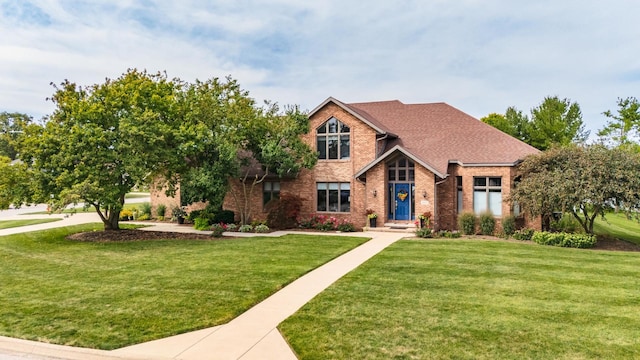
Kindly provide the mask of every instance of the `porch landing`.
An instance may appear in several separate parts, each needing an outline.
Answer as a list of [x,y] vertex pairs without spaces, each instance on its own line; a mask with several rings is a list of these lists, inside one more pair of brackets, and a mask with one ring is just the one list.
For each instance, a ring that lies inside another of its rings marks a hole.
[[367,231],[390,232],[397,232],[414,233],[417,229],[414,223],[386,223],[381,227],[366,227],[362,230]]

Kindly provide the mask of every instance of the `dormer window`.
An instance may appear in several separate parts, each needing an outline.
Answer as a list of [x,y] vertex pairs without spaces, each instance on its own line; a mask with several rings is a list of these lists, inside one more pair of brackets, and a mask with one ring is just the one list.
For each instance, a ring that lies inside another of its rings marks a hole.
[[350,128],[333,117],[316,129],[317,140],[317,150],[319,153],[319,159],[325,160],[340,159],[350,159]]

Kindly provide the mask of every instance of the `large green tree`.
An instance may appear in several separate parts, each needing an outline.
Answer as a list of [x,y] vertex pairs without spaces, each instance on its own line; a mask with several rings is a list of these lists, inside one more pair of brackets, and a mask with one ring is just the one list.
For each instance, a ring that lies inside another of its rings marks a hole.
[[230,192],[235,202],[243,224],[251,220],[251,199],[257,187],[268,177],[295,177],[302,168],[310,168],[315,164],[317,157],[313,150],[301,140],[301,135],[309,132],[309,118],[294,106],[281,110],[277,104],[267,103],[259,107],[246,90],[242,89],[236,80],[229,78],[222,80],[215,78],[210,80],[190,85],[184,96],[185,122],[183,126],[192,139],[187,147],[191,150],[187,160],[190,168],[181,175],[181,193],[187,202],[206,201],[219,208],[233,181],[239,182],[240,190],[236,189]]
[[17,159],[18,151],[18,145],[19,139],[25,131],[26,127],[33,123],[33,119],[29,115],[21,113],[0,112],[0,156],[5,156],[13,160]]
[[604,216],[607,209],[615,207],[634,215],[640,207],[640,178],[637,173],[640,168],[640,155],[623,149],[608,149],[600,144],[585,147],[575,146],[555,147],[545,152],[527,157],[519,167],[521,180],[511,193],[509,201],[520,203],[531,216],[547,217],[554,211],[570,212],[580,223],[586,232],[592,234],[594,221],[597,216]]
[[24,162],[31,165],[38,188],[35,200],[48,201],[59,207],[72,203],[82,202],[96,209],[107,230],[119,229],[119,213],[123,207],[125,196],[134,186],[148,183],[159,176],[168,180],[184,163],[183,140],[177,130],[181,124],[179,98],[182,84],[178,81],[169,79],[162,73],[152,74],[131,69],[115,80],[107,79],[104,83],[81,87],[67,80],[57,87],[51,99],[57,107],[42,127],[28,129],[23,156]]
[[13,161],[9,158],[5,156],[0,156],[0,209],[7,209],[10,205],[14,204],[18,206],[23,203],[29,201],[32,197],[33,185],[31,181],[32,177],[26,164],[20,161]]
[[556,96],[545,98],[541,104],[531,110],[531,115],[527,116],[514,107],[509,107],[503,115],[494,113],[480,119],[484,122],[541,150],[545,150],[555,145],[563,146],[573,143],[583,143],[587,138],[589,134],[585,129],[580,108],[577,103]]
[[598,133],[603,142],[615,147],[637,147],[637,142],[640,131],[640,103],[635,97],[629,97],[624,99],[618,98],[618,109],[616,114],[609,110],[603,113],[609,120],[603,129],[601,129]]

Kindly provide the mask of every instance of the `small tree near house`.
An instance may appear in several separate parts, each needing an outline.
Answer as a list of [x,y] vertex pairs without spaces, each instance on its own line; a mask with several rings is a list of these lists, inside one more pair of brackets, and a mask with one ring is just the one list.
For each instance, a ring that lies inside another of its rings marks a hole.
[[[198,201],[207,201],[213,204],[222,204],[225,195],[229,192],[239,212],[241,222],[246,225],[251,219],[251,201],[256,188],[268,177],[295,177],[302,168],[310,168],[314,166],[317,159],[315,152],[299,137],[309,131],[309,118],[295,106],[285,108],[283,113],[276,104],[268,103],[259,108],[246,90],[241,89],[237,81],[230,78],[223,80],[215,78],[204,82],[197,82],[189,87],[184,99],[186,111],[184,129],[187,129],[188,147],[192,150],[186,159],[190,168],[181,175],[181,187],[187,203]],[[231,186],[231,182],[238,182],[240,187],[239,192]]]

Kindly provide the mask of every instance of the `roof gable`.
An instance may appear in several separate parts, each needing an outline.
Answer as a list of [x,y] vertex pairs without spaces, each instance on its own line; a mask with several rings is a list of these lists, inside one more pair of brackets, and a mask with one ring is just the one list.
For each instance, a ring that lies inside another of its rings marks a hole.
[[329,97],[323,102],[315,108],[309,113],[309,117],[313,116],[316,113],[329,104],[332,103],[336,105],[366,124],[380,134],[386,134],[394,136],[396,135],[389,131],[388,127],[381,123],[374,117],[368,114],[367,112],[360,109],[354,108],[332,97]]

